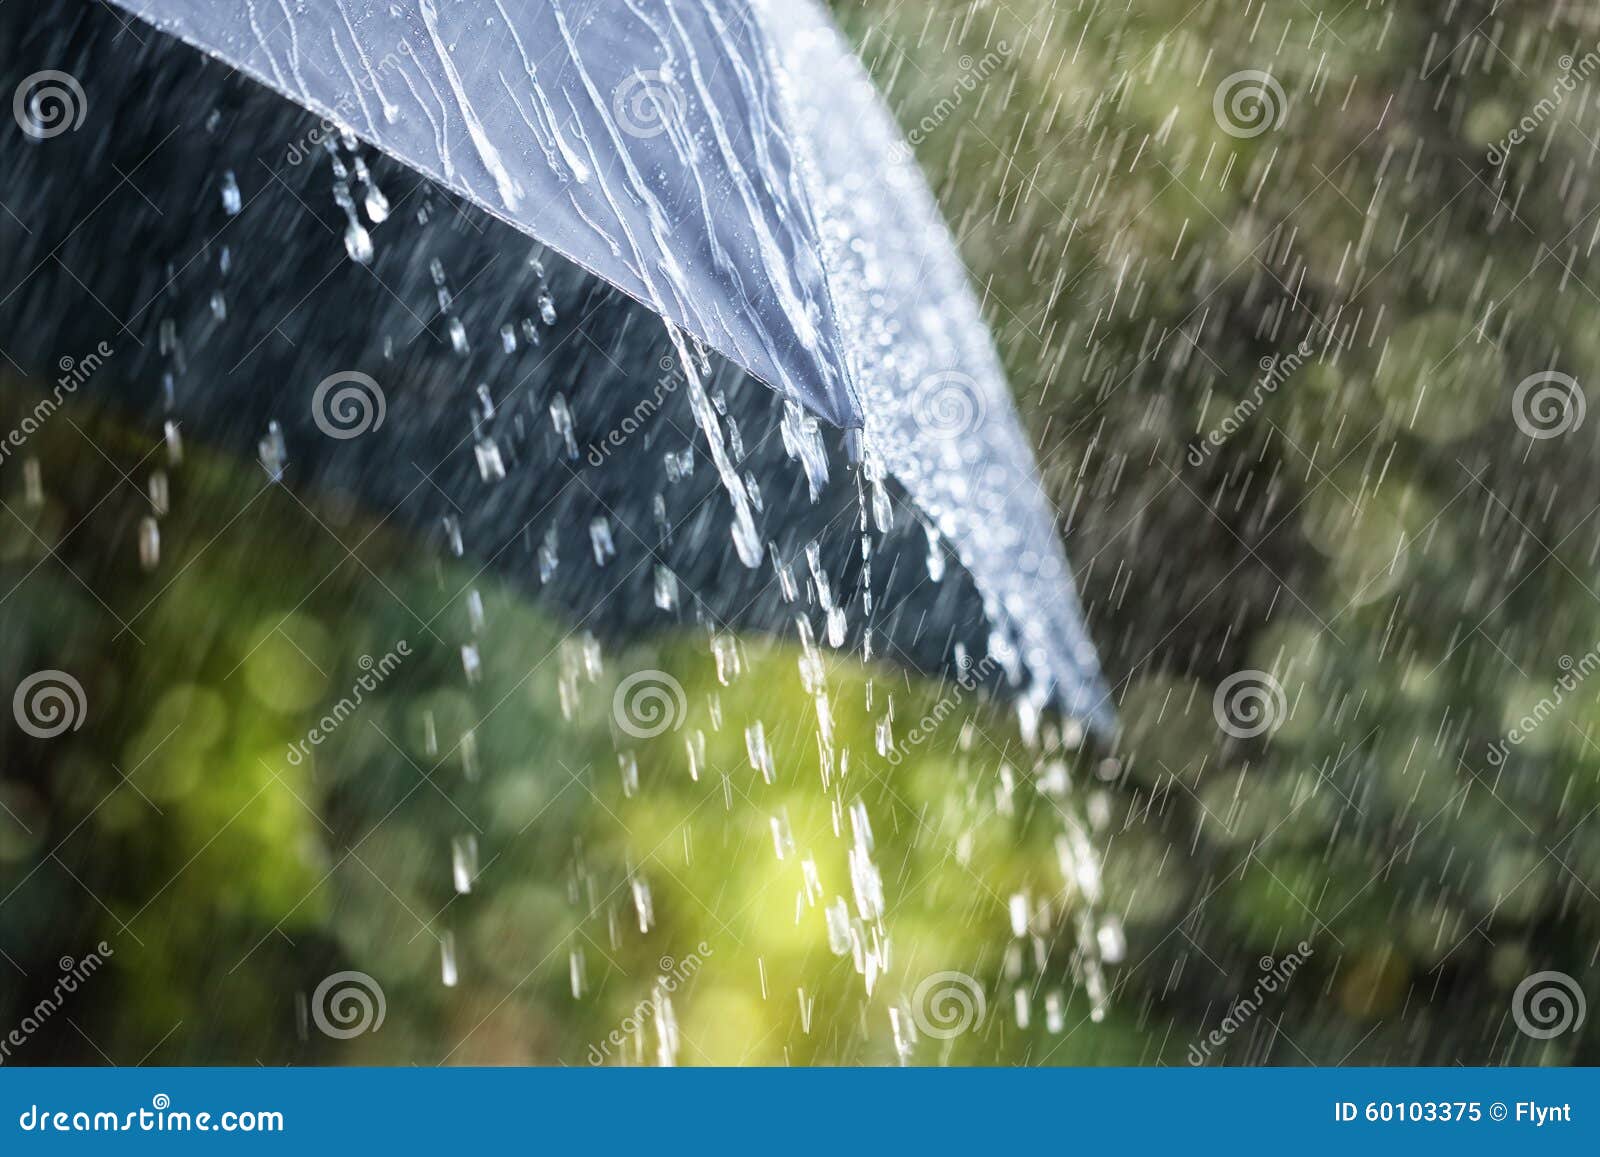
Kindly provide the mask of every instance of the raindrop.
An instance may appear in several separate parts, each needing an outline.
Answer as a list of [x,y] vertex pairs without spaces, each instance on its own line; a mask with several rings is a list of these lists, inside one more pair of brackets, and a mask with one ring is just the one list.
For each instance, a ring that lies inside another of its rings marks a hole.
[[556,572],[559,562],[556,529],[552,524],[545,533],[538,551],[538,570],[540,583],[544,584],[549,582]]
[[936,584],[942,581],[946,570],[945,557],[941,545],[941,534],[931,523],[924,526],[928,545],[927,562],[928,579]]
[[1116,964],[1121,962],[1126,954],[1126,937],[1120,921],[1114,916],[1108,916],[1097,930],[1097,940],[1102,958],[1106,964]]
[[358,222],[352,221],[347,224],[344,236],[344,243],[347,254],[354,261],[364,265],[370,263],[374,255],[374,248],[370,234],[367,229]]
[[589,534],[593,555],[597,565],[603,566],[617,554],[608,519],[603,516],[596,516],[590,521]]
[[446,514],[442,520],[442,525],[445,532],[448,549],[453,557],[460,558],[464,556],[464,546],[459,518],[452,514]]
[[648,933],[654,922],[653,898],[648,883],[636,875],[630,881],[630,890],[639,926],[640,933]]
[[487,483],[497,482],[506,478],[506,467],[497,442],[492,438],[485,438],[475,443],[474,452],[481,479]]
[[790,825],[787,809],[781,809],[779,813],[769,819],[776,857],[781,862],[796,849]]
[[762,721],[754,721],[745,730],[746,750],[753,768],[759,772],[764,782],[771,785],[774,781],[773,762],[768,748]]
[[231,217],[239,214],[242,208],[242,195],[233,170],[226,170],[222,176],[220,189],[223,209],[226,214]]
[[153,512],[158,517],[167,515],[170,510],[170,490],[168,476],[164,471],[158,469],[151,474],[147,486],[147,491]]
[[138,539],[140,563],[144,570],[149,571],[159,565],[161,541],[159,525],[154,517],[145,517],[140,521]]
[[578,457],[578,448],[574,434],[573,418],[565,396],[557,392],[548,406],[553,428],[562,440],[568,460],[575,461]]
[[585,958],[582,948],[575,947],[569,953],[569,969],[570,989],[574,999],[581,998],[585,990]]
[[450,988],[456,987],[459,979],[457,964],[456,941],[453,931],[447,931],[440,937],[441,963],[441,977],[443,985]]
[[452,874],[455,891],[463,895],[470,893],[478,873],[478,843],[475,835],[468,834],[454,837],[451,844]]
[[670,612],[676,608],[678,600],[678,581],[674,573],[665,566],[657,564],[654,569],[654,601],[657,608]]
[[287,451],[285,439],[280,424],[275,420],[270,420],[266,434],[258,443],[259,460],[272,482],[281,482],[287,459]]
[[741,662],[736,640],[731,635],[719,634],[712,639],[712,652],[715,664],[717,679],[724,686],[728,686],[741,673]]

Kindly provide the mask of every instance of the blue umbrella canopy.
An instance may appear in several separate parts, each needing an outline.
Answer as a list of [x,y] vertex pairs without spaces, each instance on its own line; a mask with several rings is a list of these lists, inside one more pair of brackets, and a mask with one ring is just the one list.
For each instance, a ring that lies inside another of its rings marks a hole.
[[[930,541],[947,543],[970,574],[991,626],[987,650],[1025,692],[1029,714],[1050,703],[1102,726],[1111,716],[1063,550],[987,329],[952,240],[895,124],[848,46],[813,0],[701,0],[697,3],[462,2],[363,0],[116,0],[121,7],[315,112],[328,133],[362,139],[623,291],[665,320],[719,479],[734,508],[733,539],[746,567],[763,562],[748,480],[736,467],[692,342],[703,343],[766,383],[791,404],[835,426],[857,429],[866,477],[897,482],[926,517]],[[827,469],[809,441],[786,425],[785,442],[811,473]],[[345,242],[355,256],[369,243],[354,212]]]

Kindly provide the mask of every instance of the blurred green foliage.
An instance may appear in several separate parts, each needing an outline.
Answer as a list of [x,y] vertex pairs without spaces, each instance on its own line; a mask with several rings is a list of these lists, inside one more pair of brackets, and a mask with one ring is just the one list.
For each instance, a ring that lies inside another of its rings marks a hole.
[[[1064,778],[1047,792],[1031,787],[1015,726],[972,694],[829,653],[825,683],[836,758],[824,766],[799,646],[757,637],[661,636],[628,653],[605,655],[592,635],[551,621],[441,548],[424,551],[334,501],[309,504],[256,471],[188,446],[182,466],[166,469],[128,432],[62,420],[30,441],[24,492],[6,496],[5,572],[18,594],[3,606],[13,680],[44,666],[70,671],[85,687],[86,725],[50,740],[8,732],[0,947],[16,970],[0,1013],[20,1023],[55,981],[54,962],[107,939],[113,965],[34,1034],[19,1059],[234,1063],[655,1063],[666,1025],[678,1063],[895,1062],[890,1010],[909,1019],[906,996],[923,974],[954,969],[987,978],[1004,969],[1012,896],[1037,904],[1053,1015],[1086,1022],[1090,1007],[1072,979],[1074,939],[1054,923],[1083,906],[1061,884],[1059,837],[1069,806]],[[893,948],[869,989],[851,955],[830,949],[823,910],[853,894],[847,851],[864,821],[890,905],[880,934]],[[627,674],[654,668],[679,680],[688,710],[658,736],[634,738],[619,729],[613,699]],[[318,1027],[314,994],[324,978],[349,969],[368,974],[385,996],[382,1028],[341,1039]],[[991,1015],[970,1035],[920,1045],[924,1059],[980,1061],[1037,1047],[1042,1038]],[[166,476],[172,493],[157,566],[139,569],[140,499],[121,474]],[[957,709],[901,760],[880,755],[875,732],[891,706],[901,735],[941,700]],[[745,728],[762,723],[772,782],[751,759]],[[463,895],[452,876],[457,854],[471,886]],[[480,657],[468,678],[461,647]],[[486,628],[473,628],[474,594]]]

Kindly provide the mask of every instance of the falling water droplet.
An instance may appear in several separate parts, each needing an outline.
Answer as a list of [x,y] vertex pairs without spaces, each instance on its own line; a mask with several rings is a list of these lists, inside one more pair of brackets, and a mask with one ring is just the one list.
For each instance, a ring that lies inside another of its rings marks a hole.
[[556,529],[553,525],[544,534],[538,553],[538,571],[541,584],[548,583],[556,572],[559,562]]
[[578,448],[575,440],[573,418],[567,400],[564,395],[558,392],[554,396],[549,405],[549,412],[553,428],[562,440],[568,461],[575,461],[578,457]]
[[451,848],[452,858],[452,876],[456,893],[464,895],[470,893],[478,873],[478,846],[476,836],[471,834],[453,837]]
[[458,558],[464,557],[464,546],[460,522],[458,517],[453,514],[448,514],[442,517],[442,524],[446,537],[447,546],[452,556]]
[[745,730],[746,750],[753,768],[759,772],[764,782],[771,785],[774,781],[773,761],[767,743],[763,723],[759,720],[750,724]]
[[471,686],[476,684],[482,679],[482,664],[479,650],[476,644],[469,643],[461,646],[461,654],[464,672],[467,681]]
[[160,564],[160,529],[155,517],[145,517],[140,521],[138,539],[140,563],[144,570],[151,571]]
[[836,956],[845,956],[851,952],[850,921],[848,903],[841,895],[825,908],[825,920],[829,950]]
[[242,208],[242,195],[233,170],[228,170],[223,173],[220,187],[223,210],[230,217],[238,215]]
[[507,472],[504,460],[496,440],[492,437],[481,439],[475,443],[474,452],[481,479],[487,483],[497,482],[505,479]]
[[641,933],[648,933],[654,922],[653,897],[648,883],[636,875],[630,882],[630,889]]
[[609,522],[604,516],[596,516],[590,521],[589,532],[594,559],[597,565],[603,566],[616,555],[616,551]]
[[440,937],[441,965],[441,977],[443,985],[450,988],[456,987],[459,979],[455,936],[453,931],[447,931]]
[[677,607],[679,586],[676,575],[665,566],[657,564],[654,569],[654,602],[657,608],[666,611],[672,611]]
[[147,491],[153,512],[158,517],[164,516],[170,512],[170,492],[168,476],[161,470],[156,470],[150,476],[147,486]]
[[281,482],[287,459],[287,450],[286,443],[279,421],[270,420],[266,434],[258,443],[259,460],[273,482]]
[[370,263],[374,255],[374,247],[369,231],[357,221],[351,221],[347,225],[344,235],[344,243],[347,254],[355,262],[365,265]]

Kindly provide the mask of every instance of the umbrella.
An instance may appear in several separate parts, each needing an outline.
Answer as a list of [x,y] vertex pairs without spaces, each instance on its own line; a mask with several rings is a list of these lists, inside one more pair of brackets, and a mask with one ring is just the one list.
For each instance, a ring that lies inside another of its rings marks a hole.
[[[140,385],[106,400],[170,429],[251,436],[270,475],[359,499],[538,584],[582,617],[627,630],[665,613],[783,628],[798,616],[795,578],[810,580],[816,634],[933,669],[981,650],[996,683],[1025,688],[1026,720],[1048,703],[1102,726],[1111,719],[1062,549],[989,337],[938,209],[863,70],[811,0],[702,0],[698,3],[254,3],[249,0],[119,0],[121,8],[208,55],[189,53],[102,5],[53,0],[47,18],[0,8],[12,52],[4,62],[19,132],[6,134],[1,223],[13,267],[0,310],[13,362],[30,373],[108,339]],[[321,238],[289,227],[308,215],[329,226],[340,252]]]

